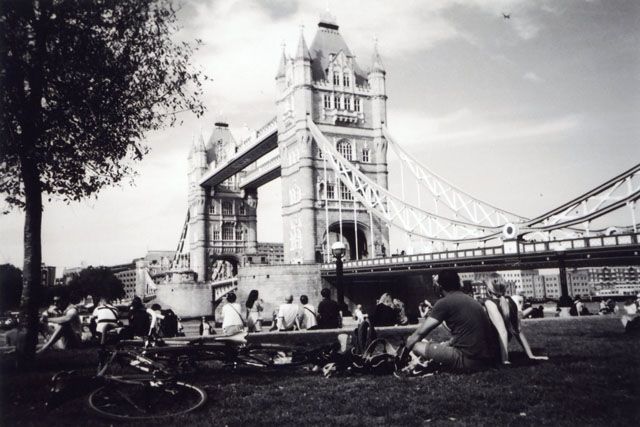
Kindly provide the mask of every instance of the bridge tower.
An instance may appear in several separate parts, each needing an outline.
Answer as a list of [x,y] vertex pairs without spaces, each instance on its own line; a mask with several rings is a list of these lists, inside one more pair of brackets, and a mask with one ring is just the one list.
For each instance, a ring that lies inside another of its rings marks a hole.
[[257,252],[257,222],[256,218],[257,194],[255,190],[242,191],[239,187],[239,181],[246,172],[241,172],[213,187],[206,187],[199,184],[200,179],[211,169],[235,153],[237,144],[226,123],[217,121],[206,144],[201,134],[193,145],[189,154],[189,212],[188,237],[190,269],[197,273],[197,281],[202,282],[220,279],[223,275],[230,273],[231,267],[226,263],[231,262],[234,270],[243,255]]
[[295,55],[292,59],[283,51],[276,77],[277,95],[278,146],[281,162],[283,232],[285,263],[328,261],[330,245],[340,239],[348,246],[347,259],[360,259],[384,255],[389,247],[389,232],[386,225],[369,214],[353,197],[345,186],[339,183],[309,133],[307,119],[312,119],[342,155],[355,164],[364,173],[383,188],[387,188],[387,142],[382,133],[382,128],[386,121],[386,104],[385,71],[375,46],[371,67],[368,73],[361,68],[342,37],[334,17],[327,14],[321,17],[315,37],[309,49],[301,31]]

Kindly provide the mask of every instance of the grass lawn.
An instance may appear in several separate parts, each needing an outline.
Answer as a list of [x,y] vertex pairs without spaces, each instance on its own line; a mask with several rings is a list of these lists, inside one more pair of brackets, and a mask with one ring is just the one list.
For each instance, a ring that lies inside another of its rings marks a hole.
[[[640,418],[640,339],[625,336],[618,318],[595,317],[578,319],[548,319],[524,322],[524,330],[536,354],[550,355],[548,362],[528,363],[519,348],[512,347],[513,366],[469,375],[441,373],[425,378],[398,379],[392,376],[355,376],[330,378],[304,371],[283,372],[229,371],[206,367],[188,380],[207,389],[210,398],[203,410],[161,424],[186,426],[195,425],[431,425],[637,425]],[[95,349],[71,352],[51,352],[44,356],[38,370],[17,374],[5,368],[2,373],[0,426],[108,424],[88,411],[81,396],[48,414],[42,407],[47,395],[47,381],[54,372],[64,369],[83,369],[91,373],[96,360]]]

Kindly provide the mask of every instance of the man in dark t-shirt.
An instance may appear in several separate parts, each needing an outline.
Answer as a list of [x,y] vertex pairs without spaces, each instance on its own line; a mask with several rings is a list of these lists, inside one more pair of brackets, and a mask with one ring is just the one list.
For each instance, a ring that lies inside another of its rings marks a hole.
[[[443,270],[438,277],[438,282],[445,296],[435,303],[429,316],[407,340],[406,348],[417,355],[433,361],[454,371],[470,371],[482,369],[496,364],[499,355],[498,338],[483,307],[471,297],[461,292],[460,280],[458,274],[452,270]],[[421,340],[443,322],[445,322],[453,337],[449,342],[439,343]]]
[[338,303],[330,299],[331,294],[329,288],[323,288],[321,292],[323,299],[318,305],[317,314],[317,329],[334,329],[342,326],[342,315],[339,308]]

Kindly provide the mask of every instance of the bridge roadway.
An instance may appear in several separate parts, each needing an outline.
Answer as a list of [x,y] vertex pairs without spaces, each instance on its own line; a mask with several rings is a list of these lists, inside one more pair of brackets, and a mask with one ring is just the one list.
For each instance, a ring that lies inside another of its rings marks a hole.
[[277,123],[275,118],[274,118],[257,131],[253,138],[239,146],[237,152],[213,170],[205,174],[199,182],[200,185],[206,187],[213,187],[245,169],[251,164],[277,148],[278,138]]
[[[436,274],[440,269],[453,268],[460,272],[470,272],[572,267],[640,265],[640,233],[626,234],[532,243],[526,242],[519,242],[516,249],[515,245],[511,248],[506,244],[502,246],[472,249],[465,249],[443,252],[389,257],[345,262],[343,266],[343,276],[348,277],[370,277],[420,275],[425,273]],[[328,263],[321,266],[321,276],[329,279],[336,279],[336,263]]]

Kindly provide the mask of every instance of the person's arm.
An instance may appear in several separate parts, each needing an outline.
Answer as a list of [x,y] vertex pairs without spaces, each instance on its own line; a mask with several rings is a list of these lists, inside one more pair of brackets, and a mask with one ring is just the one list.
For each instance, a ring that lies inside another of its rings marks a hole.
[[501,355],[501,362],[504,364],[510,364],[509,360],[508,349],[508,333],[505,324],[504,320],[497,306],[494,302],[490,301],[486,301],[485,306],[487,313],[493,325],[496,329],[498,333],[499,339],[499,343]]
[[60,324],[68,322],[78,315],[77,309],[73,308],[73,309],[68,310],[64,315],[48,319],[49,322],[56,323]]
[[520,331],[516,336],[517,340],[522,347],[529,358],[529,359],[536,360],[548,360],[548,356],[537,356],[533,355],[532,351],[526,338],[522,331]]
[[408,350],[410,350],[414,347],[416,343],[420,341],[425,337],[433,330],[440,325],[441,321],[432,317],[428,317],[423,323],[419,325],[415,332],[408,337],[405,345]]

